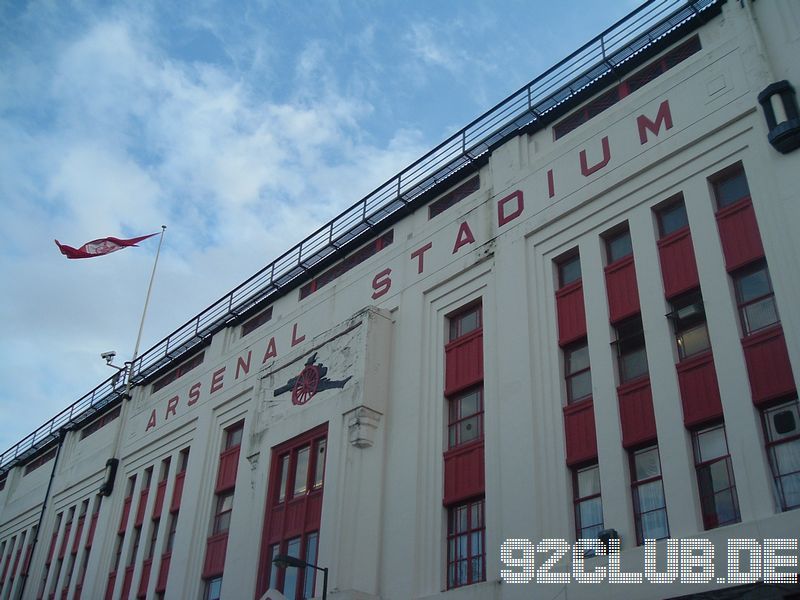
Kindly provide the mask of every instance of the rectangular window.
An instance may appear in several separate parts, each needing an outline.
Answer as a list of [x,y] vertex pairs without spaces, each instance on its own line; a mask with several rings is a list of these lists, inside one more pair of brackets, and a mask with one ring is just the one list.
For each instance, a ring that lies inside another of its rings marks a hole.
[[600,531],[604,530],[599,469],[598,464],[573,469],[573,495],[576,531],[576,539],[597,539]]
[[241,325],[241,336],[244,337],[253,331],[271,320],[273,308],[270,307]]
[[741,521],[735,483],[727,442],[724,424],[718,424],[713,426],[696,431],[692,434],[695,462],[703,521],[706,530]]
[[204,359],[204,352],[200,352],[200,353],[188,360],[159,379],[152,384],[151,393],[155,393],[181,377],[193,369],[201,365]]
[[215,512],[212,528],[212,535],[223,533],[229,531],[232,508],[233,504],[234,492],[232,491],[217,496]]
[[611,264],[633,254],[632,244],[629,230],[626,228],[623,230],[619,230],[613,233],[604,236],[606,246],[607,264]]
[[656,210],[656,214],[659,230],[659,237],[663,238],[671,234],[688,226],[688,217],[682,196],[679,200],[668,202],[668,204]]
[[461,337],[479,329],[482,327],[482,309],[480,304],[476,304],[450,317],[449,318],[449,341],[453,341]]
[[220,600],[221,596],[221,592],[222,576],[209,579],[206,584],[204,599],[207,600]]
[[241,445],[244,423],[245,422],[241,421],[225,429],[225,436],[223,452],[224,451]]
[[749,188],[743,168],[741,164],[737,164],[714,177],[712,181],[712,186],[718,209],[722,209],[750,196]]
[[171,552],[173,548],[175,535],[176,533],[178,518],[178,512],[176,511],[170,515],[168,535],[166,542],[164,553],[166,554]]
[[645,539],[661,539],[669,537],[669,532],[666,507],[662,479],[658,448],[656,445],[631,452],[630,460],[634,513],[638,546],[643,544]]
[[81,439],[86,438],[114,420],[120,415],[121,410],[121,406],[117,406],[116,408],[108,412],[85,427],[81,431]]
[[429,206],[429,219],[433,218],[467,197],[479,189],[480,185],[479,176],[476,175],[443,196]]
[[774,492],[782,511],[800,507],[800,409],[797,398],[787,402],[783,403],[763,411],[763,422],[769,460],[773,478]]
[[326,452],[326,439],[323,438],[315,443],[315,459],[313,487],[315,490],[322,486],[324,479],[325,460]]
[[667,315],[673,324],[678,352],[680,360],[690,357],[708,350],[710,345],[702,296],[699,289],[682,295],[669,302],[673,311]]
[[453,506],[448,509],[448,536],[447,545],[448,567],[447,571],[448,589],[464,586],[485,580],[485,542],[484,499],[482,498]]
[[588,348],[586,339],[584,339],[568,347],[564,348],[564,369],[568,403],[576,402],[588,397],[592,394],[592,386],[590,366]]
[[579,254],[576,252],[566,257],[561,259],[557,263],[559,283],[559,288],[563,287],[581,279],[581,271],[580,258]]
[[58,449],[54,448],[49,451],[45,453],[34,459],[26,464],[23,476],[26,476],[35,470],[39,468],[44,465],[55,457],[57,450]]
[[483,437],[483,394],[482,387],[476,387],[449,399],[448,447],[452,448]]
[[615,343],[617,350],[620,382],[624,383],[648,374],[647,358],[641,317],[638,316],[623,322],[616,326],[617,339]]
[[295,461],[293,496],[298,496],[304,494],[307,489],[309,458],[310,448],[307,446],[298,450],[296,454]]
[[775,301],[769,273],[766,262],[762,260],[732,274],[743,333],[747,335],[780,322]]

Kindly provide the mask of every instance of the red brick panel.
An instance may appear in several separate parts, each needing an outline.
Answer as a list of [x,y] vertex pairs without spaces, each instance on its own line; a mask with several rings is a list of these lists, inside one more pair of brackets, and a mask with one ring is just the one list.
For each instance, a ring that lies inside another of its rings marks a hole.
[[699,280],[690,230],[687,226],[657,241],[658,245],[662,276],[666,298],[669,299],[699,286]]
[[141,527],[143,523],[145,515],[145,510],[148,497],[149,493],[149,488],[141,490],[139,502],[137,508],[135,523],[135,527]]
[[629,448],[656,439],[656,430],[649,377],[644,377],[622,385],[617,388],[622,432],[623,447]]
[[223,574],[228,537],[228,531],[208,538],[204,564],[202,578],[206,579]]
[[125,569],[123,584],[121,593],[120,598],[128,599],[128,598],[131,587],[134,570],[134,566],[130,566]]
[[566,448],[566,463],[571,466],[597,458],[597,446],[592,397],[577,403],[565,406],[563,410]]
[[233,489],[235,486],[237,470],[240,452],[240,446],[238,445],[221,453],[215,490],[217,494]]
[[162,593],[165,591],[168,577],[171,558],[171,553],[166,553],[162,555],[159,570],[158,579],[156,583],[155,590],[156,593]]
[[120,524],[118,529],[118,533],[124,533],[127,525],[128,518],[130,511],[132,501],[132,497],[127,497],[124,501],[122,517],[121,516]]
[[445,395],[449,395],[455,393],[479,382],[483,379],[483,355],[482,330],[477,330],[450,343],[445,347],[446,359]]
[[748,198],[718,211],[717,220],[727,270],[732,271],[752,261],[763,257],[764,253],[761,238],[751,200]]
[[162,511],[167,485],[167,479],[159,483],[157,487],[153,510],[153,514],[152,519],[155,520],[161,518]]
[[640,312],[640,307],[637,283],[633,256],[631,255],[605,267],[605,273],[610,319],[611,323],[616,323]]
[[719,418],[723,414],[717,378],[712,353],[708,351],[700,355],[684,360],[676,365],[678,376],[683,410],[684,424],[690,427]]
[[556,291],[556,298],[559,344],[563,346],[586,336],[586,322],[582,281],[578,280]]
[[796,387],[791,368],[782,327],[776,326],[763,331],[752,334],[742,340],[750,383],[753,403],[759,405],[795,392]]
[[150,574],[152,565],[152,559],[145,559],[143,563],[141,576],[138,588],[137,598],[145,598],[149,581]]
[[175,484],[172,498],[170,507],[170,511],[174,512],[178,511],[180,507],[184,483],[185,477],[185,472],[181,472],[176,475]]
[[483,440],[462,445],[444,453],[444,493],[443,504],[449,505],[483,493],[485,488],[484,465],[484,445]]

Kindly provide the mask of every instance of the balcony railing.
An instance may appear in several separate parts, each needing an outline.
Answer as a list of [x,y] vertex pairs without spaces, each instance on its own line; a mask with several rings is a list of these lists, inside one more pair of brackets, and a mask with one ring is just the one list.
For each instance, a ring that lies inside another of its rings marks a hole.
[[[476,119],[299,243],[138,357],[133,366],[133,383],[139,383],[209,340],[214,333],[240,319],[242,315],[276,298],[298,284],[316,265],[355,246],[365,238],[378,232],[411,203],[458,172],[486,158],[490,150],[514,135],[543,128],[574,105],[637,62],[636,57],[650,50],[655,50],[695,29],[716,13],[725,0],[650,0]],[[0,473],[54,442],[60,429],[78,427],[108,405],[118,402],[124,390],[112,376],[32,433],[0,455]]]

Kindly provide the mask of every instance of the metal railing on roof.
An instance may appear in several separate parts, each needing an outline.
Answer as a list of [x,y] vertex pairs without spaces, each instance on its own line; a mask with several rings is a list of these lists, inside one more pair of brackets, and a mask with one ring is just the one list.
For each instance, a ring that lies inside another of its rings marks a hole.
[[[215,332],[234,322],[244,313],[257,305],[281,294],[296,280],[322,261],[356,241],[430,189],[481,158],[499,143],[523,129],[546,126],[548,114],[616,71],[622,65],[669,34],[699,24],[698,19],[709,7],[722,4],[726,0],[650,0],[479,117],[322,227],[142,354],[133,365],[133,381],[137,384],[210,339]],[[54,441],[59,428],[77,426],[108,405],[119,400],[122,391],[109,378],[34,432],[0,455],[0,473]]]

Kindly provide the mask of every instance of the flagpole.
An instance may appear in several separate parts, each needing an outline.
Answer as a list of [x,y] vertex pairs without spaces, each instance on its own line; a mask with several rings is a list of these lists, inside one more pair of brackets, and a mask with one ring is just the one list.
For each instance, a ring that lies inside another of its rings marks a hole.
[[108,496],[112,493],[119,459],[117,457],[121,443],[122,432],[126,424],[127,409],[131,395],[134,363],[137,359],[146,316],[165,231],[167,225],[163,225],[148,286],[136,341],[131,360],[127,363],[125,388],[122,398],[122,404],[120,414],[120,421],[111,458],[106,462],[106,479],[100,489],[101,494]]

